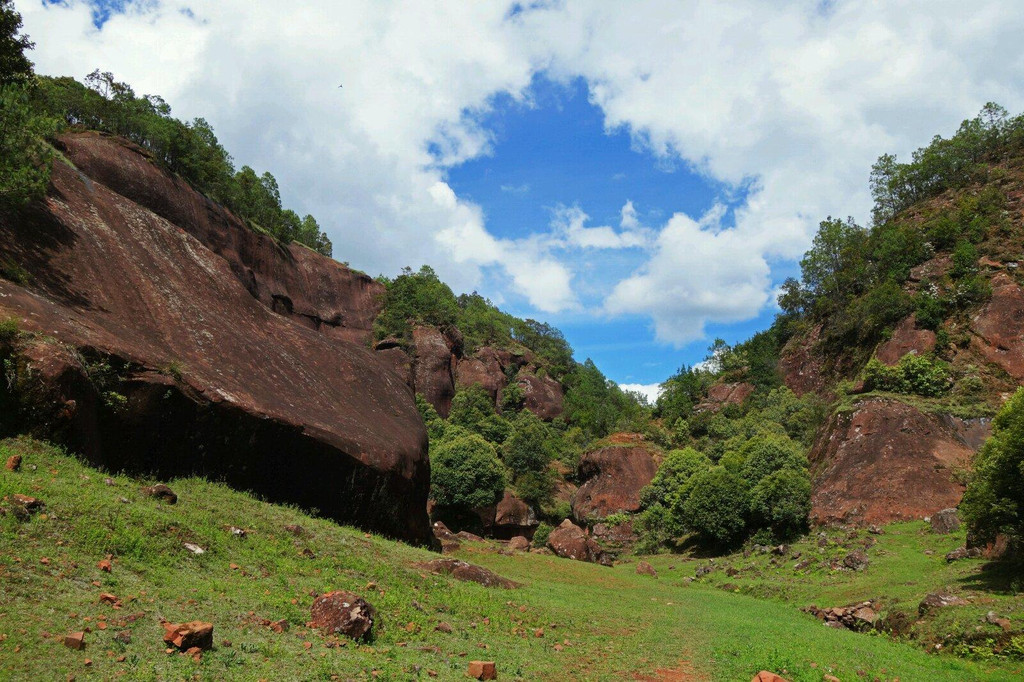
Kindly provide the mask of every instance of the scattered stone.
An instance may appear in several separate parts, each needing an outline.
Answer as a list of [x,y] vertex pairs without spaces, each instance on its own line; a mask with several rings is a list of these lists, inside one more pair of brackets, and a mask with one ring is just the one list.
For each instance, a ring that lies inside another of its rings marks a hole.
[[308,534],[307,530],[303,526],[296,524],[289,524],[284,526],[284,530],[298,537],[302,537]]
[[86,644],[84,640],[85,634],[84,632],[75,632],[64,636],[63,643],[65,647],[75,650],[82,650],[85,648]]
[[286,632],[289,628],[289,624],[287,619],[280,619],[280,620],[269,623],[269,628],[274,632],[280,634]]
[[983,554],[982,548],[974,547],[969,548],[962,546],[946,554],[945,557],[946,561],[951,563],[958,560],[973,558],[980,558]]
[[117,604],[121,602],[114,594],[108,593],[101,593],[98,600],[102,603]]
[[6,470],[13,472],[16,472],[20,470],[22,462],[22,455],[11,455],[7,460],[5,466]]
[[989,611],[985,617],[985,622],[990,624],[999,626],[1004,631],[1009,632],[1011,629],[1011,623],[1009,619],[997,616],[994,611]]
[[375,612],[372,606],[361,597],[353,593],[345,591],[333,591],[315,598],[311,610],[311,625],[330,634],[342,634],[356,640],[369,638],[374,624]]
[[187,550],[196,555],[201,555],[205,553],[205,550],[201,547],[195,544],[186,542],[182,544]]
[[700,566],[696,569],[695,573],[695,577],[698,579],[703,577],[713,572],[714,569],[715,568],[709,565]]
[[35,512],[45,507],[45,503],[43,501],[33,497],[17,493],[11,495],[11,501],[16,505],[29,512]]
[[751,682],[786,682],[788,681],[773,672],[762,670],[757,675],[752,678]]
[[464,530],[460,531],[453,536],[456,538],[464,541],[477,542],[481,542],[485,539],[480,536]]
[[639,561],[636,567],[636,573],[640,575],[647,575],[653,577],[657,577],[657,572],[652,565],[645,561]]
[[493,680],[497,679],[497,674],[495,662],[490,661],[471,661],[468,666],[467,674],[471,677],[478,680]]
[[132,638],[132,634],[130,630],[125,630],[117,633],[114,637],[115,641],[125,645],[130,644]]
[[229,526],[228,529],[231,534],[240,539],[245,539],[249,533],[244,529],[233,526]]
[[104,484],[107,486],[115,486],[116,482],[111,478],[108,477],[104,479]]
[[931,516],[930,521],[931,529],[933,533],[942,534],[947,534],[960,528],[960,521],[956,508],[948,508],[940,511]]
[[200,662],[202,658],[202,648],[195,646],[197,647],[191,647],[185,651],[185,655],[191,657],[194,662]]
[[214,627],[211,623],[200,621],[192,621],[192,622],[176,624],[167,622],[163,623],[164,630],[163,641],[183,651],[196,647],[203,650],[212,648]]
[[112,564],[109,559],[105,559],[97,562],[97,568],[104,572],[108,572],[108,573],[112,572]]
[[152,497],[170,504],[176,504],[178,497],[166,484],[159,484],[152,486],[144,487],[140,490],[144,495]]
[[518,588],[520,585],[499,575],[488,569],[468,563],[464,561],[452,558],[442,558],[419,564],[417,566],[435,573],[446,574],[458,580],[475,582],[486,587],[499,587],[507,589]]
[[879,619],[878,615],[874,607],[874,602],[869,600],[842,607],[834,607],[821,609],[813,605],[800,610],[815,616],[827,626],[839,629],[846,629],[856,631],[862,631],[872,628]]
[[534,630],[534,637],[537,638],[543,638],[545,633],[544,628],[541,627]]
[[838,678],[832,675],[828,674],[826,674],[823,678],[823,682],[841,682]]
[[777,556],[785,556],[788,551],[788,545],[782,544],[775,547],[770,551]]
[[435,631],[441,632],[447,634],[452,634],[453,630],[452,626],[446,622],[441,622],[435,627]]
[[511,539],[508,544],[509,549],[517,551],[527,551],[530,547],[530,542],[525,536],[516,536]]
[[740,571],[734,567],[728,566],[725,571],[727,576],[732,577],[739,575]]
[[967,601],[957,596],[939,593],[930,593],[920,602],[918,610],[920,616],[923,616],[933,609],[951,606],[958,606],[967,604]]
[[843,566],[851,570],[862,571],[869,563],[869,559],[863,551],[859,550],[856,550],[846,555],[843,559]]
[[884,530],[879,526],[875,525],[871,525],[868,529],[868,533],[875,535],[879,535],[884,534]]

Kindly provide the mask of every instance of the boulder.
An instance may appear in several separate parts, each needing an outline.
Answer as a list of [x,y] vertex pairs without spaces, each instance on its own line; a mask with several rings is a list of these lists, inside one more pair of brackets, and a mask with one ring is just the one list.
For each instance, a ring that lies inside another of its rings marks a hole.
[[755,675],[750,682],[788,682],[784,678],[770,671],[762,670]]
[[163,640],[166,644],[172,645],[183,651],[195,648],[202,650],[212,649],[214,626],[210,623],[201,621],[194,621],[180,624],[163,622],[164,633]]
[[971,328],[975,335],[971,343],[972,348],[988,361],[1000,367],[1016,380],[1024,380],[1024,289],[1010,276],[1004,272],[999,272],[991,280],[992,296],[971,321]]
[[454,369],[456,361],[453,355],[451,341],[437,328],[429,326],[418,326],[413,329],[412,336],[413,371],[415,391],[423,396],[436,409],[440,416],[447,417],[451,407],[451,401],[455,394]]
[[610,446],[586,453],[581,457],[578,472],[579,478],[583,481],[572,502],[573,515],[579,521],[604,518],[618,512],[634,512],[640,509],[640,491],[650,483],[657,471],[657,464],[650,450],[643,446]]
[[[39,426],[98,466],[164,478],[202,474],[277,501],[318,509],[333,519],[421,543],[430,537],[425,505],[429,484],[426,433],[409,388],[366,347],[379,306],[380,284],[298,244],[284,245],[247,227],[242,221],[151,161],[146,151],[116,138],[89,133],[62,136],[59,148],[76,166],[58,160],[53,167],[49,197],[16,212],[0,213],[0,259],[15,263],[31,275],[25,287],[0,278],[0,318],[17,317],[26,331],[42,334],[18,350],[17,367],[37,384],[31,394],[44,396]],[[95,390],[85,364],[110,366],[104,391],[119,398],[115,407]]]
[[943,534],[948,534],[959,529],[961,525],[956,508],[948,508],[937,512],[930,517],[930,525],[932,533]]
[[82,650],[86,647],[85,638],[85,631],[80,631],[78,632],[70,633],[64,637],[63,642],[65,647],[76,650]]
[[506,490],[498,505],[477,510],[484,530],[489,535],[499,539],[507,539],[520,535],[531,539],[539,523],[535,511],[511,491]]
[[876,357],[883,363],[890,366],[896,365],[906,354],[922,355],[930,352],[935,348],[936,336],[934,331],[916,328],[916,317],[912,315],[900,322],[894,330],[890,339],[880,344],[875,353]]
[[10,496],[11,502],[12,502],[19,507],[29,512],[39,511],[47,505],[41,500],[27,495],[15,493]]
[[946,561],[950,563],[963,559],[978,558],[982,557],[983,553],[982,549],[977,547],[970,547],[962,546],[946,554],[945,557]]
[[356,640],[368,640],[371,636],[376,614],[374,608],[361,597],[353,593],[344,591],[332,591],[316,598],[311,608],[311,626],[321,630],[328,634],[340,634]]
[[413,361],[409,354],[395,340],[393,346],[387,341],[376,344],[375,349],[376,358],[384,365],[393,371],[410,389],[415,390],[415,382],[413,368]]
[[557,556],[575,560],[611,565],[611,557],[582,529],[567,519],[550,533],[546,544]]
[[658,574],[652,565],[645,561],[639,561],[635,569],[637,574],[642,575],[647,575],[653,577],[657,577]]
[[176,504],[178,498],[171,488],[164,484],[159,484],[152,486],[144,487],[140,490],[144,495],[158,499],[169,504]]
[[880,524],[893,521],[927,517],[943,509],[956,506],[963,494],[963,486],[953,475],[954,470],[967,464],[975,453],[950,425],[939,417],[927,414],[901,402],[878,399],[869,399],[858,403],[852,411],[833,415],[819,433],[809,455],[814,477],[811,518],[817,524],[843,523]]
[[417,565],[434,573],[449,575],[456,580],[474,582],[487,587],[498,587],[508,589],[518,588],[520,584],[502,577],[490,570],[464,561],[452,558],[441,558]]
[[918,609],[919,615],[923,617],[932,610],[939,608],[944,608],[950,606],[958,606],[967,605],[967,601],[957,596],[941,593],[929,593],[920,603]]
[[523,536],[516,536],[511,539],[508,544],[508,549],[516,551],[528,551],[531,545],[530,540]]
[[839,629],[847,629],[855,631],[862,631],[873,628],[880,619],[873,601],[865,601],[841,607],[834,607],[821,609],[813,605],[800,610],[815,616],[827,626]]
[[856,550],[849,553],[843,558],[842,563],[844,567],[851,570],[860,571],[867,567],[870,562],[866,554],[860,550]]
[[517,383],[524,395],[524,407],[533,413],[542,420],[549,421],[562,415],[564,407],[564,396],[562,387],[559,382],[548,376],[541,377],[529,372],[522,371],[518,374]]

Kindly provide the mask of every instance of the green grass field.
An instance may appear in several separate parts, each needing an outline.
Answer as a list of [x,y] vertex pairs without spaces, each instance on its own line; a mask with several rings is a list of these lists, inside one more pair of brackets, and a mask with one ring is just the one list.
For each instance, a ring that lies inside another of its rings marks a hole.
[[[822,680],[826,673],[843,680],[1012,680],[1024,675],[1023,663],[1006,659],[966,660],[946,652],[931,653],[924,643],[829,629],[797,608],[813,601],[824,607],[877,596],[915,605],[926,592],[945,586],[976,601],[957,612],[972,628],[981,614],[993,608],[1015,620],[1023,616],[1021,600],[979,577],[977,560],[946,566],[940,555],[963,539],[928,535],[921,524],[892,525],[868,553],[873,562],[864,573],[817,571],[795,575],[791,559],[773,568],[768,555],[722,557],[715,564],[742,569],[734,578],[719,570],[690,585],[684,580],[706,561],[666,555],[650,558],[660,577],[637,576],[632,558],[612,569],[535,554],[503,555],[490,543],[465,543],[459,556],[524,584],[516,590],[487,589],[427,573],[414,565],[437,555],[306,515],[197,478],[171,481],[179,502],[169,506],[139,493],[145,481],[102,473],[49,446],[25,439],[0,442],[1,460],[15,453],[24,456],[21,472],[0,471],[0,498],[19,493],[43,499],[47,507],[23,522],[9,512],[0,518],[0,680],[112,679],[201,680],[463,679],[468,660],[496,660],[500,679],[619,680],[644,679],[747,680],[764,667],[793,680]],[[314,594],[344,588],[362,594],[379,611],[373,642],[336,642],[305,627]],[[215,624],[215,647],[198,662],[164,649],[160,621],[207,620]],[[89,628],[84,652],[63,647],[64,634]],[[277,634],[263,622],[287,619],[290,629]],[[98,600],[107,591],[123,601],[120,610]],[[298,538],[283,528],[290,523],[304,526],[309,535]],[[114,556],[111,573],[96,567],[108,554]],[[815,537],[793,549],[818,552]],[[198,556],[183,547],[187,541],[207,550]],[[240,540],[228,527],[246,528],[248,536]],[[434,630],[441,621],[453,626],[451,634]],[[114,638],[125,630],[132,634],[127,645]]]

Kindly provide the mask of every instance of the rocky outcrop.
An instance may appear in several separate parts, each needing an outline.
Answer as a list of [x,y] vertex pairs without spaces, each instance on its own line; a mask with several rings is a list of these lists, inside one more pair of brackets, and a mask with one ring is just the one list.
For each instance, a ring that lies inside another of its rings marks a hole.
[[324,257],[297,243],[282,245],[270,236],[245,229],[233,214],[195,191],[185,181],[153,165],[145,151],[120,139],[92,132],[63,136],[56,145],[84,176],[83,181],[99,183],[138,206],[153,213],[186,232],[223,261],[251,295],[267,307],[299,324],[333,337],[365,345],[372,338],[372,325],[381,309],[384,287],[365,274],[355,272],[342,264]]
[[809,392],[823,392],[828,382],[822,358],[814,351],[820,339],[821,329],[820,325],[813,328],[808,334],[796,336],[788,342],[781,352],[778,368],[786,386],[799,397]]
[[618,512],[634,512],[640,509],[640,492],[653,478],[657,471],[657,463],[650,450],[643,446],[610,446],[583,454],[579,464],[579,478],[584,481],[577,492],[572,504],[573,516],[580,521],[604,518]]
[[930,352],[934,349],[936,341],[936,335],[934,331],[916,328],[916,316],[911,315],[900,323],[893,332],[889,340],[879,345],[875,354],[879,361],[890,366],[896,365],[902,357],[908,354],[922,355]]
[[517,583],[503,577],[488,569],[460,560],[452,558],[442,558],[416,565],[435,574],[446,574],[457,580],[477,583],[485,587],[498,587],[506,589],[513,589],[521,586]]
[[809,455],[814,475],[811,519],[819,523],[848,522],[875,524],[904,519],[922,518],[958,504],[964,488],[952,475],[955,469],[968,463],[974,450],[945,419],[923,413],[911,406],[896,401],[873,399],[858,403],[853,412],[835,414],[821,431]]
[[426,542],[429,532],[425,506],[429,482],[426,434],[408,388],[361,343],[368,335],[377,285],[335,262],[297,245],[283,246],[247,228],[231,214],[149,162],[143,151],[113,138],[89,134],[63,137],[62,150],[78,167],[56,162],[47,199],[17,213],[0,214],[0,260],[10,260],[28,273],[27,286],[0,279],[0,318],[17,317],[25,331],[39,333],[18,348],[19,376],[46,409],[47,429],[106,469],[153,473],[161,477],[206,474],[272,499],[319,509],[323,514],[398,537]]
[[972,320],[971,327],[976,336],[972,340],[972,347],[988,361],[997,365],[1009,374],[1015,380],[1024,380],[1024,290],[1007,273],[999,272],[991,279],[992,297]]
[[524,395],[524,407],[543,420],[549,421],[562,415],[564,408],[564,397],[563,390],[559,382],[552,378],[547,376],[542,377],[532,373],[520,372],[517,382]]
[[754,392],[755,386],[746,382],[716,384],[708,388],[707,400],[697,407],[698,410],[709,410],[716,411],[727,405],[740,405]]
[[458,388],[467,388],[478,384],[497,404],[500,400],[500,394],[508,382],[505,372],[505,367],[509,366],[510,354],[500,352],[490,347],[482,347],[471,357],[463,359],[458,363],[456,377],[456,384]]
[[426,400],[431,403],[442,417],[448,417],[455,391],[454,372],[457,360],[454,354],[452,341],[438,329],[428,326],[418,326],[413,329],[412,338],[413,370],[415,391],[423,395]]

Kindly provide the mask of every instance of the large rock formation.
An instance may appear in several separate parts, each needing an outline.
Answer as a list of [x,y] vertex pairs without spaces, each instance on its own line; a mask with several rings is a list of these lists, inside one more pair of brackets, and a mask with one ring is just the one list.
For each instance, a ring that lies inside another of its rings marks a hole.
[[640,509],[640,492],[653,478],[657,471],[657,463],[651,452],[644,446],[610,446],[583,454],[579,464],[579,477],[585,481],[578,490],[572,502],[573,516],[580,521],[604,518],[618,512],[634,512]]
[[972,346],[988,361],[997,365],[1018,381],[1024,380],[1024,290],[1006,273],[1000,272],[992,278],[992,297],[972,320],[971,327],[977,336],[972,341]]
[[456,378],[457,388],[467,388],[478,384],[497,404],[500,399],[501,392],[509,382],[505,373],[505,367],[510,365],[509,361],[503,362],[503,357],[511,354],[503,353],[491,347],[482,347],[471,357],[465,358],[458,362]]
[[859,403],[853,411],[834,415],[822,430],[809,455],[814,476],[811,519],[817,522],[851,522],[869,524],[925,517],[958,504],[964,488],[953,476],[956,469],[967,464],[974,453],[974,445],[987,423],[926,414],[906,404],[890,400],[872,399]]
[[426,541],[430,536],[425,508],[429,477],[426,434],[407,385],[365,347],[377,309],[378,286],[369,279],[294,243],[286,247],[245,227],[235,216],[151,163],[142,150],[117,139],[90,133],[63,137],[60,147],[76,167],[57,161],[47,199],[18,213],[0,214],[0,257],[29,273],[25,286],[0,279],[0,318],[17,317],[25,330],[39,334],[19,350],[20,376],[30,378],[52,413],[45,415],[86,457],[108,468],[152,472],[161,476],[206,474],[273,499],[317,508],[324,514],[399,537]]
[[820,325],[812,329],[808,334],[792,338],[782,350],[778,368],[786,386],[799,397],[809,392],[822,392],[826,389],[828,382],[823,360],[819,353],[815,352],[822,331]]
[[503,539],[510,539],[517,536],[532,538],[539,521],[533,508],[507,489],[497,505],[477,510],[484,532],[496,538]]
[[416,392],[422,394],[427,401],[431,403],[442,417],[448,417],[455,391],[454,372],[458,356],[453,351],[454,343],[439,330],[430,326],[418,326],[413,329],[412,341],[414,388]]
[[524,393],[524,407],[532,412],[543,420],[549,421],[562,415],[564,408],[564,397],[563,390],[559,382],[548,376],[542,377],[532,373],[520,372],[517,383]]

